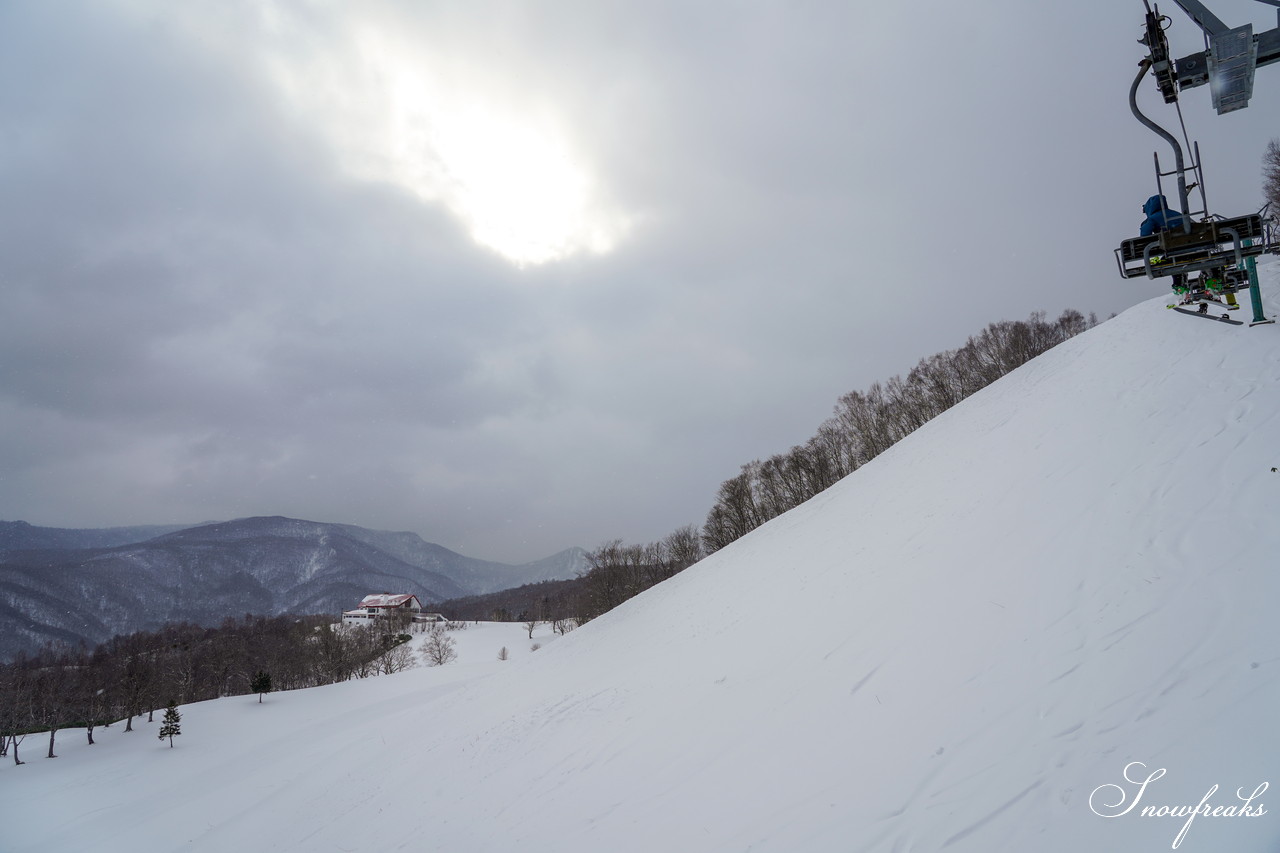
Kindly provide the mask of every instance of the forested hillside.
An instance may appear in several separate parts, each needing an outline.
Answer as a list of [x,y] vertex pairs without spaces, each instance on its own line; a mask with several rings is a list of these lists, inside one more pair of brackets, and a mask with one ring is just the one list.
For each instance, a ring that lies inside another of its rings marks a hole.
[[1097,325],[1097,317],[1067,309],[1052,323],[1040,312],[1023,321],[994,321],[959,348],[922,358],[909,373],[840,397],[833,413],[806,442],[763,460],[753,460],[721,485],[701,529],[689,524],[656,543],[626,545],[620,540],[609,541],[587,555],[588,567],[574,608],[583,620],[594,618],[644,590],[668,578],[761,525],[826,490],[946,410],[1039,355]]

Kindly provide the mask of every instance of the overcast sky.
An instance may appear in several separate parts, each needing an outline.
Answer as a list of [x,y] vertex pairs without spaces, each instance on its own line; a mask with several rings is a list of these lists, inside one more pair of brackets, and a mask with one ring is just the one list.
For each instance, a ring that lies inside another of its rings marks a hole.
[[[1127,91],[1141,57],[1141,0],[925,0],[917,3],[546,0],[520,2],[6,1],[0,17],[0,518],[68,528],[193,522],[272,514],[409,531],[467,555],[516,563],[615,538],[641,543],[705,518],[719,484],[749,460],[782,452],[810,437],[841,395],[907,370],[921,357],[960,345],[990,321],[1074,308],[1104,316],[1165,291],[1164,283],[1120,279],[1111,249],[1136,231],[1154,181],[1151,151],[1169,149],[1128,114]],[[1261,68],[1251,109],[1218,118],[1203,87],[1183,95],[1188,130],[1202,143],[1211,207],[1232,216],[1260,207],[1260,155],[1279,125],[1280,69]],[[1275,27],[1275,10],[1249,0],[1215,0],[1210,7],[1228,23]],[[1169,2],[1175,56],[1203,48],[1196,27]],[[1142,104],[1168,127],[1178,123],[1148,80]]]

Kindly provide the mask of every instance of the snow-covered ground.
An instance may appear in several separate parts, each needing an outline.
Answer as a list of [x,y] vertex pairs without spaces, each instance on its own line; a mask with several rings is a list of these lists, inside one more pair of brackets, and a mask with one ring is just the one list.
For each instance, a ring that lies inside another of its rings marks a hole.
[[[1263,783],[1280,782],[1280,619],[1280,367],[1280,326],[1235,327],[1169,313],[1162,295],[1062,345],[943,415],[834,488],[600,619],[551,643],[533,655],[521,626],[481,625],[457,635],[461,657],[449,666],[298,692],[222,700],[184,707],[183,734],[172,751],[151,733],[101,732],[97,747],[64,732],[58,760],[44,760],[38,736],[24,743],[27,766],[0,768],[0,847],[15,851],[687,851],[1040,851],[1280,851],[1280,811],[1269,788],[1232,816]],[[1182,816],[1142,816],[1147,807],[1196,807],[1208,794],[1206,815]],[[1269,317],[1280,315],[1274,262],[1264,268]]]

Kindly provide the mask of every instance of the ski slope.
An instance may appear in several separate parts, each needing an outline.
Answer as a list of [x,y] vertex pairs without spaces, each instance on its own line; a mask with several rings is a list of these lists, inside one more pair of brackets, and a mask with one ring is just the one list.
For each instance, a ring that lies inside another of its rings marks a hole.
[[[222,700],[184,707],[183,735],[171,751],[147,728],[132,735],[100,730],[98,747],[64,732],[59,760],[45,761],[39,736],[24,743],[25,767],[0,767],[0,846],[11,851],[604,851],[979,852],[1181,851],[1280,851],[1280,809],[1269,808],[1278,790],[1263,790],[1240,815],[1241,798],[1280,780],[1280,619],[1280,472],[1280,326],[1234,327],[1166,312],[1163,297],[1143,303],[1033,361],[941,416],[836,486],[622,607],[531,655],[519,626],[477,626],[461,638],[474,645],[455,665],[305,691]],[[1268,316],[1277,317],[1278,263],[1263,267]],[[1204,801],[1220,815],[1169,816]]]

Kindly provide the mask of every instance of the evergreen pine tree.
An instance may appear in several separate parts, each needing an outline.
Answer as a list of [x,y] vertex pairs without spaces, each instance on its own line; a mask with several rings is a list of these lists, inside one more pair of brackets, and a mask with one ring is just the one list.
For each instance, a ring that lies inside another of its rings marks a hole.
[[171,700],[167,707],[162,722],[162,726],[158,733],[159,740],[168,737],[171,749],[173,746],[173,737],[181,734],[180,727],[181,716],[177,709],[175,701]]
[[263,671],[259,670],[250,683],[251,691],[255,693],[259,694],[259,702],[262,703],[263,694],[268,693],[272,691],[272,684],[270,674]]

